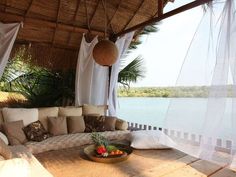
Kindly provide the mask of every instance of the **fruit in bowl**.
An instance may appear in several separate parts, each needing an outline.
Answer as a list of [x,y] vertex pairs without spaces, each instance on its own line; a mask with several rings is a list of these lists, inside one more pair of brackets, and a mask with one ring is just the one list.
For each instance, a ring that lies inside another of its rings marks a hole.
[[111,144],[109,144],[108,140],[104,137],[98,133],[94,132],[95,133],[92,133],[91,137],[95,145],[95,152],[98,157],[111,157],[120,156],[124,154],[125,154],[125,152],[119,149],[115,146]]

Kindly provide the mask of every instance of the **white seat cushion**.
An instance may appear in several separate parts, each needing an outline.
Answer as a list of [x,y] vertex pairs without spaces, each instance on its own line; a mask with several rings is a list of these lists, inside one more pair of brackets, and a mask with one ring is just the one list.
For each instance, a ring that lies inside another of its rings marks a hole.
[[6,122],[11,122],[20,120],[24,120],[23,121],[24,126],[26,126],[33,122],[37,121],[38,119],[38,109],[34,108],[30,109],[24,108],[3,108],[2,111],[5,123]]
[[[66,148],[79,146],[92,143],[91,137],[91,133],[78,133],[74,134],[69,134],[51,137],[43,141],[39,142],[35,142],[31,141],[26,143],[25,146],[34,154],[40,153],[45,151],[62,149]],[[101,132],[101,134],[109,140],[127,140],[129,137],[129,131],[108,131],[106,132]]]
[[143,130],[139,131],[135,131],[131,132],[131,147],[135,148],[136,149],[169,149],[170,147],[165,146],[160,143],[160,138],[164,138],[166,142],[167,141],[168,141],[168,145],[170,145],[173,143],[174,143],[169,137],[162,132],[158,130]]

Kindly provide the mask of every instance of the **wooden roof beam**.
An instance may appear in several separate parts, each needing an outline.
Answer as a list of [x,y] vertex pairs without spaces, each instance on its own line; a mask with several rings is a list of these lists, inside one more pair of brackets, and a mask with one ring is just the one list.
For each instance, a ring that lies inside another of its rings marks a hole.
[[[56,27],[57,26],[58,28],[60,30],[69,32],[73,31],[77,33],[84,33],[88,32],[88,29],[86,28],[79,27],[75,26],[71,26],[71,25],[59,22],[58,23],[56,26],[56,23],[54,22],[48,21],[43,19],[39,19],[30,17],[26,17],[25,20],[25,24],[26,28],[28,23],[32,24],[35,26],[39,26],[39,28],[50,28],[55,29]],[[7,13],[0,11],[0,21],[5,22],[12,23],[16,22],[20,22],[24,20],[24,18],[23,16],[10,13]],[[91,34],[101,36],[105,35],[104,34],[104,32],[102,31],[91,30]]]
[[152,24],[160,21],[167,18],[180,13],[185,11],[196,7],[209,2],[214,1],[212,0],[196,0],[192,2],[182,6],[173,10],[163,14],[163,15],[155,17],[142,23],[141,23],[130,28],[122,31],[116,34],[115,33],[115,37],[118,37],[127,33],[134,31],[138,29]]
[[25,17],[28,16],[28,15],[30,11],[34,0],[31,0],[27,9],[25,13]]
[[157,11],[158,16],[164,15],[163,14],[163,9],[164,5],[163,7],[164,3],[163,5],[163,0],[158,0],[158,13]]
[[107,25],[107,28],[111,23],[112,25],[112,22],[120,7],[122,3],[122,0],[120,0],[118,5],[117,6],[117,7],[113,15],[109,21]]
[[[138,7],[132,16],[123,28],[122,31],[124,31],[129,25],[136,15],[141,8],[145,1],[146,0],[142,0]],[[159,0],[158,1],[159,3]]]
[[55,38],[58,24],[60,11],[61,7],[61,1],[63,0],[59,0],[57,14],[56,21],[56,25],[55,30],[53,35],[52,44],[53,45],[55,41]]
[[[75,13],[73,17],[73,24],[75,27],[76,22],[76,18],[78,14],[81,0],[78,0],[77,3],[77,5]],[[69,34],[67,41],[67,44],[69,44],[71,40],[71,35],[72,37],[71,33],[75,31],[74,30],[70,33]],[[74,27],[74,29],[75,29],[75,28]]]
[[91,26],[95,15],[98,8],[101,0],[98,0],[96,4],[96,6],[89,21],[89,26]]
[[[106,18],[106,22],[111,20],[110,19],[110,18],[108,14],[107,15],[107,10],[105,6],[104,1],[102,0],[102,4],[103,8]],[[111,22],[109,25],[114,35],[114,32]],[[107,22],[105,25],[106,30],[108,27]],[[107,34],[106,33],[106,35],[107,35]]]

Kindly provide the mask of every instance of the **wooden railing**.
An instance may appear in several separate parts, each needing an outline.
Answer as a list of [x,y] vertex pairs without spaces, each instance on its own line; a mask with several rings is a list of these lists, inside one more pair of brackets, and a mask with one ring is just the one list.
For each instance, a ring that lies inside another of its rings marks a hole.
[[[189,141],[191,143],[196,145],[200,145],[199,144],[201,140],[201,135],[188,132],[184,132],[173,130],[164,129],[161,127],[154,126],[145,124],[141,124],[132,122],[128,122],[128,129],[132,131],[143,130],[160,130],[164,132],[164,133],[173,137],[175,137],[181,140]],[[222,138],[217,138],[216,143],[216,148],[217,150],[230,153],[231,149],[232,151],[232,146],[233,144],[231,140],[221,139]]]

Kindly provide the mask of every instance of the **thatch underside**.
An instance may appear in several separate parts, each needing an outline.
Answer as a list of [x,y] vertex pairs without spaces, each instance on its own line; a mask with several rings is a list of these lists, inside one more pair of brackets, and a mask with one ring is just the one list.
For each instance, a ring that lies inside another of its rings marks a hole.
[[[90,39],[97,35],[104,38],[104,31],[106,25],[106,27],[107,37],[110,37],[127,29],[162,14],[163,7],[166,5],[169,0],[143,0],[131,0],[127,1],[121,0],[55,0],[0,0],[0,22],[6,23],[19,22],[24,22],[24,27],[20,29],[16,42],[16,44],[32,44],[38,48],[39,45],[46,47],[51,51],[53,50],[59,53],[63,52],[66,60],[72,56],[68,53],[74,53],[73,57],[78,51],[83,33],[87,33]],[[41,56],[41,61],[47,58],[50,56]],[[51,56],[56,57],[56,54]],[[105,26],[105,18],[106,20],[106,24]],[[72,64],[74,68],[74,62]],[[46,53],[41,52],[45,55]],[[54,52],[49,52],[50,54]]]

